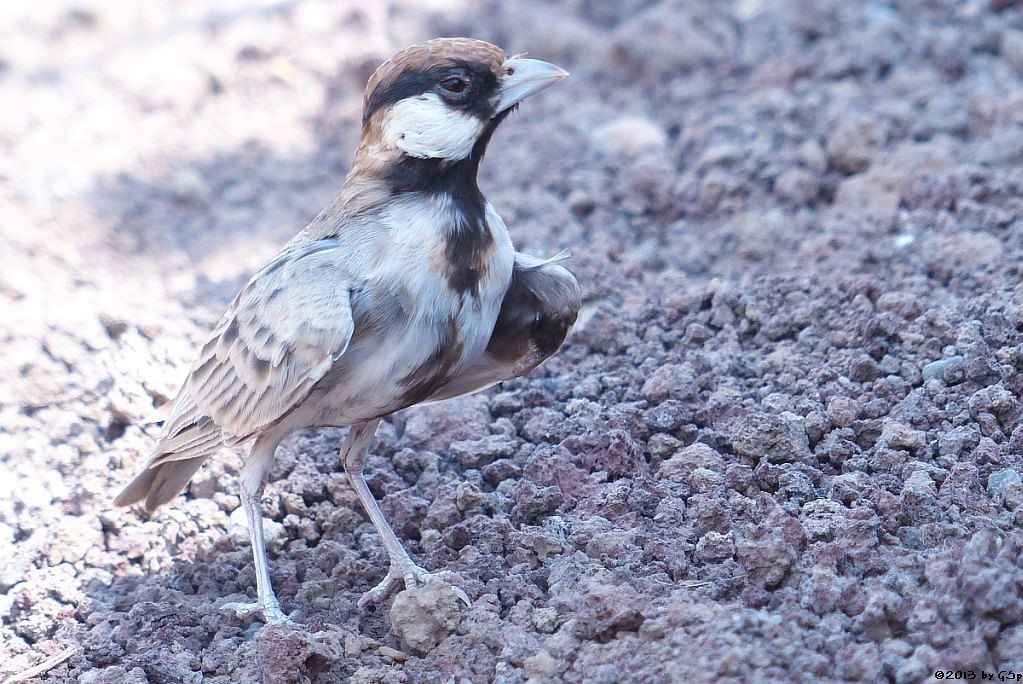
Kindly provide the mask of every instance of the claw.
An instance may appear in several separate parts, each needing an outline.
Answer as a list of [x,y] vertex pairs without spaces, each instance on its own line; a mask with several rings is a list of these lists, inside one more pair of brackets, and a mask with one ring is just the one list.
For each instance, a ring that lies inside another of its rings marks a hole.
[[358,603],[359,609],[371,604],[380,604],[403,587],[408,588],[422,586],[431,577],[438,577],[450,585],[457,598],[467,606],[471,606],[471,601],[465,592],[459,587],[447,581],[444,577],[447,573],[431,573],[414,564],[410,563],[402,567],[396,564],[392,564],[383,580],[376,586],[363,594]]
[[387,576],[376,586],[363,594],[357,604],[359,608],[364,608],[369,605],[373,605],[381,603],[397,591],[400,584],[403,580],[390,574],[390,571]]
[[471,601],[465,592],[459,587],[455,585],[451,585],[453,591],[458,599],[462,601],[465,605],[467,607],[471,605]]

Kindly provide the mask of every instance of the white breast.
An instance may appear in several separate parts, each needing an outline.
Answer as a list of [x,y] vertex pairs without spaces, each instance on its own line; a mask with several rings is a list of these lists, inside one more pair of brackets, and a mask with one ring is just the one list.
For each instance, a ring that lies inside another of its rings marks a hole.
[[452,343],[446,337],[453,328],[463,353],[450,372],[454,375],[480,357],[486,348],[511,278],[514,251],[503,221],[488,202],[484,215],[494,241],[487,267],[476,292],[459,293],[450,288],[446,266],[444,229],[460,216],[446,195],[415,196],[393,203],[377,218],[385,227],[373,256],[366,263],[366,287],[374,287],[399,301],[387,303],[403,312],[394,326],[367,335],[360,335],[357,311],[356,330],[352,345],[338,363],[338,385],[325,389],[330,396],[318,405],[331,412],[307,419],[316,424],[347,424],[388,412],[407,389],[400,381],[435,356],[439,348]]

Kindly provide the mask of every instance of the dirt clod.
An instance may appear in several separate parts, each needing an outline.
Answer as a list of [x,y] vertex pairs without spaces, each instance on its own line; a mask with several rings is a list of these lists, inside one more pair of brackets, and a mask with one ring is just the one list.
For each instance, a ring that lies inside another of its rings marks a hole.
[[464,606],[450,584],[438,578],[431,577],[422,585],[405,589],[396,596],[390,609],[390,623],[393,631],[412,651],[422,654],[429,651],[446,638],[458,627]]

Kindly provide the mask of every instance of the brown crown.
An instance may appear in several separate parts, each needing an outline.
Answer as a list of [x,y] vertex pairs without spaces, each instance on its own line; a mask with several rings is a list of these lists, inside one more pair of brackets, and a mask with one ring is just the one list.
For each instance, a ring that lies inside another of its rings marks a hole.
[[481,40],[466,38],[437,38],[410,46],[400,51],[379,66],[369,80],[365,91],[364,102],[368,102],[370,95],[379,87],[386,86],[395,81],[404,73],[412,73],[440,66],[452,60],[481,61],[489,65],[494,74],[500,74],[503,64],[507,57],[501,48]]

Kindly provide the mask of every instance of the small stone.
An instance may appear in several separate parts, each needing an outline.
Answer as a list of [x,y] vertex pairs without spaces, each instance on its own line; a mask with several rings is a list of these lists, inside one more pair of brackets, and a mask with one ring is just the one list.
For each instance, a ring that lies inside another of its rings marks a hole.
[[513,392],[502,392],[492,397],[489,408],[491,413],[495,416],[505,416],[513,414],[522,409],[524,405],[521,394]]
[[209,201],[209,186],[203,174],[195,168],[183,167],[171,175],[168,185],[176,200],[182,203],[195,205],[204,204]]
[[653,430],[661,432],[673,432],[692,420],[695,411],[675,400],[669,399],[655,407],[644,412],[643,417],[645,424]]
[[849,374],[849,378],[857,382],[871,382],[879,377],[880,370],[875,360],[866,354],[861,354],[851,363]]
[[567,199],[568,205],[577,216],[585,216],[589,214],[594,210],[596,203],[590,195],[581,190],[577,189],[571,192]]
[[937,495],[937,489],[932,479],[925,470],[916,470],[912,474],[904,483],[901,495],[904,505],[925,505],[933,502]]
[[383,645],[378,648],[378,653],[382,656],[389,658],[397,662],[404,662],[408,660],[408,654],[385,645]]
[[557,486],[543,486],[537,487],[532,481],[524,480],[519,483],[515,496],[515,502],[511,513],[513,522],[530,524],[557,510],[565,500],[561,491]]
[[816,175],[804,169],[793,168],[785,171],[776,178],[774,184],[774,191],[783,198],[798,204],[806,204],[813,200],[820,191],[820,181]]
[[964,361],[964,357],[960,355],[950,357],[941,359],[926,364],[921,371],[924,380],[941,380],[951,384],[948,380],[961,381],[962,377],[962,369]]
[[656,369],[644,384],[641,392],[648,401],[659,403],[670,397],[677,399],[686,399],[696,397],[699,391],[692,368],[686,364],[666,364]]
[[492,485],[496,485],[506,480],[517,477],[521,474],[521,468],[510,460],[502,459],[484,467],[482,473],[485,480]]
[[926,444],[926,433],[921,431],[912,429],[894,420],[885,420],[882,430],[881,439],[885,441],[891,448],[915,451],[923,448]]
[[647,440],[647,449],[651,456],[660,459],[666,458],[672,455],[682,446],[682,442],[676,438],[665,433],[656,433]]
[[855,681],[879,681],[883,679],[881,660],[877,645],[873,643],[852,643],[843,647],[837,654],[837,661],[836,674],[842,679]]
[[636,157],[646,152],[665,149],[667,142],[667,135],[659,124],[645,117],[639,116],[624,116],[597,127],[592,134],[592,143],[597,152],[603,156],[614,158],[625,157]]
[[701,537],[696,546],[696,556],[701,560],[711,562],[719,562],[731,558],[735,552],[735,546],[732,533],[724,534],[718,532],[710,531]]
[[551,634],[557,629],[559,620],[557,610],[552,607],[534,608],[531,614],[531,621],[534,627],[540,632],[546,634]]
[[79,684],[146,684],[150,681],[145,672],[140,666],[130,669],[122,666],[116,665],[99,669],[92,669],[82,673],[78,680]]
[[[239,506],[229,515],[228,533],[236,543],[245,543],[249,541],[249,531],[244,506]],[[274,545],[286,538],[286,530],[282,524],[262,515],[263,528],[266,545]]]
[[1002,493],[1002,503],[1007,510],[1014,511],[1019,511],[1023,512],[1023,482],[1012,482],[1007,484]]
[[550,653],[545,650],[541,650],[524,660],[524,671],[527,676],[531,678],[530,681],[554,681],[561,670],[560,661],[554,658]]
[[626,584],[609,584],[595,578],[591,578],[583,581],[578,593],[562,596],[554,601],[555,607],[559,607],[563,610],[569,606],[576,614],[577,619],[573,627],[575,635],[583,639],[607,641],[621,631],[635,631],[642,623],[644,619],[642,613],[645,606],[645,600],[636,590]]
[[826,413],[828,419],[833,426],[838,427],[850,427],[856,419],[859,412],[859,407],[857,401],[851,398],[838,396],[830,399],[827,404]]
[[981,435],[979,429],[974,425],[967,425],[957,427],[939,436],[938,443],[939,456],[944,460],[950,462],[956,461],[965,453],[976,447],[979,443]]
[[934,672],[934,668],[939,666],[941,656],[927,644],[922,644],[916,648],[912,655],[898,667],[895,677],[896,682],[904,683],[924,681],[932,676]]
[[756,412],[749,415],[746,420],[737,423],[732,434],[732,447],[741,455],[758,459],[765,458],[774,463],[781,463],[797,461],[809,454],[809,439],[803,419],[789,412],[784,412],[778,415]]
[[1001,53],[1009,64],[1015,68],[1017,72],[1023,75],[1023,31],[1008,29],[1003,32],[1001,40]]
[[1011,627],[1006,628],[999,634],[998,643],[995,650],[996,662],[1009,663],[1019,658],[1019,654],[1023,653],[1023,625],[1016,625]]
[[725,166],[742,160],[749,151],[746,146],[729,142],[719,142],[721,143],[712,144],[706,148],[696,161],[696,167],[701,170],[705,170],[715,166]]
[[630,11],[612,35],[612,54],[617,66],[627,71],[631,78],[644,77],[664,80],[706,63],[723,63],[738,49],[739,37],[735,22],[727,19],[725,14],[710,11],[695,3],[655,3],[641,11]]
[[456,506],[461,511],[466,511],[479,507],[485,500],[485,498],[480,490],[475,486],[468,482],[464,482],[460,484],[456,493]]
[[90,516],[66,516],[56,530],[56,537],[47,548],[47,555],[52,564],[67,562],[73,563],[82,560],[91,548],[103,546],[103,536],[98,519]]
[[723,456],[706,444],[698,443],[686,447],[666,461],[662,463],[658,471],[658,478],[680,483],[688,481],[695,471],[701,469],[721,474],[724,468],[724,461]]
[[360,656],[365,647],[365,640],[361,635],[353,634],[345,635],[344,644],[344,653],[346,657],[352,658]]
[[476,468],[487,465],[499,459],[511,457],[516,453],[516,440],[506,435],[496,434],[487,436],[481,439],[456,441],[450,444],[449,450],[452,456],[465,467]]
[[689,481],[692,487],[698,492],[708,492],[714,490],[723,485],[725,481],[723,476],[720,472],[711,470],[704,468],[697,468],[690,474]]
[[390,611],[390,623],[393,631],[413,651],[419,654],[425,654],[450,635],[458,626],[461,620],[460,601],[453,587],[445,581],[435,577],[429,577],[423,585],[406,589],[396,596]]
[[996,471],[988,477],[987,491],[993,496],[997,496],[1003,493],[1007,486],[1013,483],[1017,483],[1021,481],[1021,476],[1017,470],[1009,468]]
[[887,140],[887,133],[883,124],[867,114],[857,114],[840,121],[834,128],[827,142],[827,150],[836,167],[847,173],[858,173],[865,170],[877,155]]
[[1004,244],[996,237],[983,231],[963,230],[953,234],[941,235],[921,246],[926,264],[934,273],[936,277],[947,278],[954,274],[965,274],[989,268],[1000,263],[1005,252]]
[[818,174],[824,173],[827,168],[827,158],[825,152],[817,141],[809,139],[800,144],[797,150],[797,158],[800,163],[808,169]]
[[728,465],[725,470],[724,479],[725,485],[738,492],[745,493],[752,484],[753,478],[753,471],[751,467],[747,465],[734,463]]

